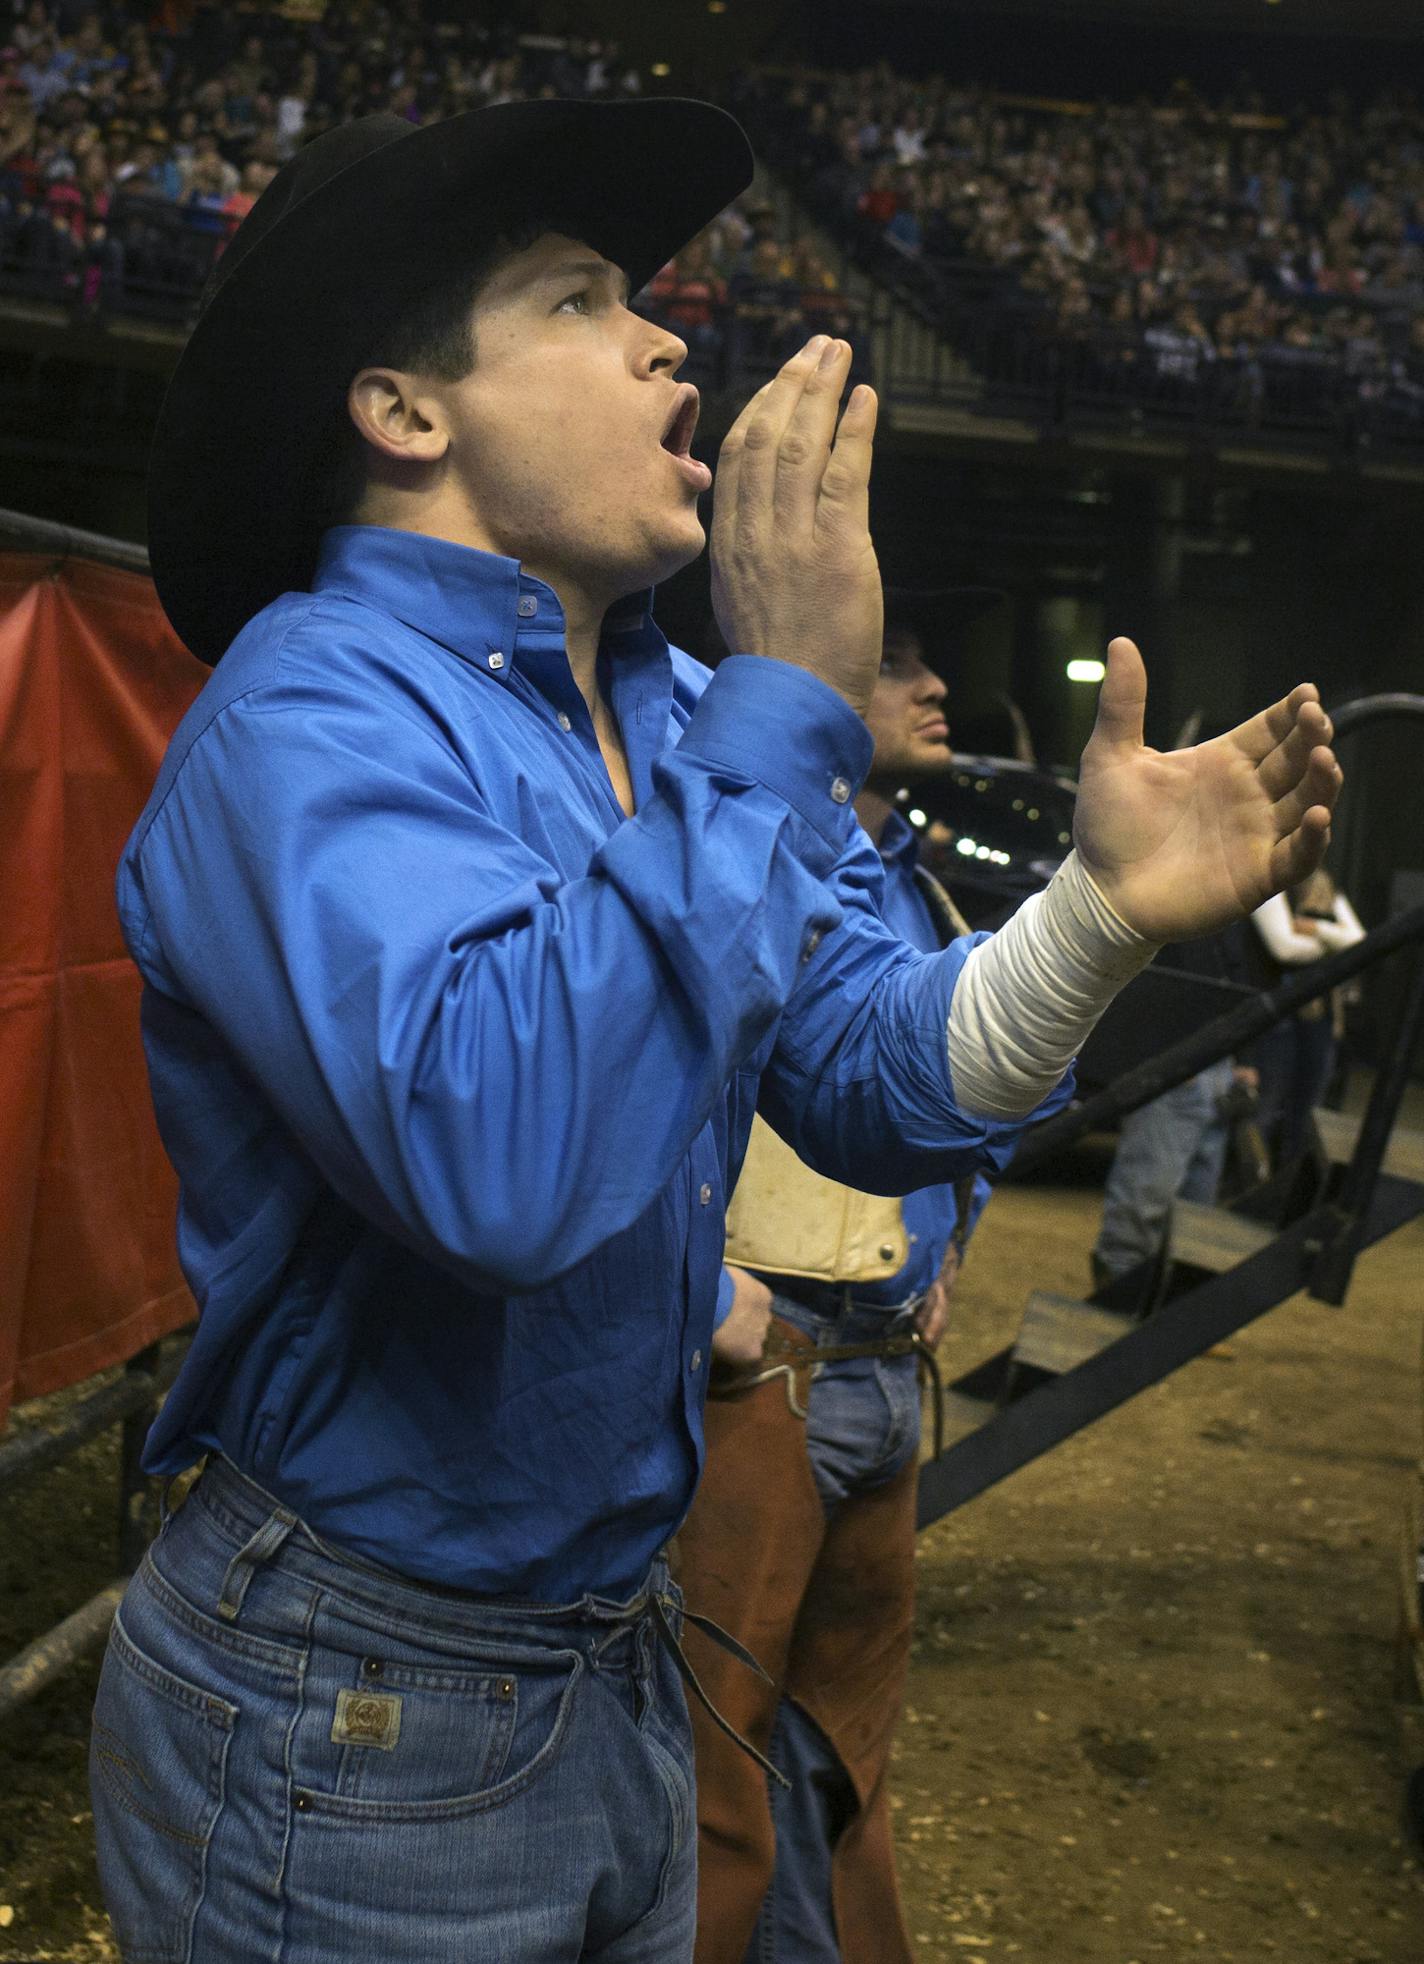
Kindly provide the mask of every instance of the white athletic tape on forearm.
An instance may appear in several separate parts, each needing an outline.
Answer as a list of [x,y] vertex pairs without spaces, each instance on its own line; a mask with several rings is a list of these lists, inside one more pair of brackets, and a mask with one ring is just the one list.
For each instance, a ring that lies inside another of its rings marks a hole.
[[1044,892],[1031,896],[990,940],[973,949],[955,986],[948,1022],[949,1065],[956,1104],[968,1114],[1007,1119],[1025,1116],[1051,1091],[1117,991],[1150,961],[1159,947],[1131,930],[1113,910],[1072,851]]

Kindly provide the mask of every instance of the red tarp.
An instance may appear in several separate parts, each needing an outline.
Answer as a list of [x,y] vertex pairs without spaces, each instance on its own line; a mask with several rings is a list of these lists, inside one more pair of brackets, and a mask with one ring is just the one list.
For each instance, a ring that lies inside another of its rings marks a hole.
[[31,553],[0,553],[0,1425],[12,1401],[60,1389],[124,1359],[193,1316],[177,1264],[174,1240],[176,1185],[153,1120],[139,1033],[139,977],[123,949],[112,892],[117,858],[152,786],[168,738],[208,673],[175,639],[148,578],[86,562]]

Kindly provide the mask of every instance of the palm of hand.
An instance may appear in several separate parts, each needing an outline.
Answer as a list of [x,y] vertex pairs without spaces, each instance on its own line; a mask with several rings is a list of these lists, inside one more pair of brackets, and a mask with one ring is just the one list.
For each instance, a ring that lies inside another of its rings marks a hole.
[[1342,777],[1327,747],[1332,729],[1309,684],[1228,733],[1191,749],[1164,754],[1141,742],[1146,680],[1140,657],[1132,643],[1117,639],[1112,644],[1094,732],[1083,757],[1074,834],[1079,857],[1109,902],[1131,929],[1153,941],[1182,940],[1217,931],[1318,866],[1329,836],[1329,819]]
[[1271,803],[1249,758],[1222,738],[1187,751],[1164,754],[1144,747],[1132,755],[1095,760],[1092,746],[1085,752],[1074,833],[1080,857],[1120,916],[1141,935],[1163,943],[1209,933],[1259,906],[1272,893],[1271,861],[1277,841]]

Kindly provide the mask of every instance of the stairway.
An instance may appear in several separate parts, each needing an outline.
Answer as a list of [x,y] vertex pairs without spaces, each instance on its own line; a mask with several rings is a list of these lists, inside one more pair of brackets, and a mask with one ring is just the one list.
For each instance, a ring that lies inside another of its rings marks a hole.
[[[1312,1114],[1311,1192],[1297,1199],[1292,1218],[1280,1224],[1256,1218],[1238,1208],[1174,1202],[1160,1256],[1086,1300],[1046,1290],[1030,1293],[1013,1343],[946,1387],[946,1451],[922,1472],[921,1525],[937,1518],[1113,1407],[1215,1346],[1255,1318],[1310,1284],[1318,1250],[1340,1228],[1339,1193],[1362,1128],[1359,1118],[1319,1109]],[[1367,1246],[1424,1212],[1424,1130],[1395,1125],[1381,1169],[1387,1177],[1371,1200],[1360,1245]]]
[[971,367],[914,308],[897,298],[888,288],[870,277],[847,255],[841,242],[809,214],[782,180],[763,168],[757,182],[775,211],[779,230],[784,237],[807,238],[836,273],[842,291],[855,303],[869,329],[872,372],[896,426],[918,426],[917,415],[932,408],[938,417],[969,412],[983,396],[983,383]]

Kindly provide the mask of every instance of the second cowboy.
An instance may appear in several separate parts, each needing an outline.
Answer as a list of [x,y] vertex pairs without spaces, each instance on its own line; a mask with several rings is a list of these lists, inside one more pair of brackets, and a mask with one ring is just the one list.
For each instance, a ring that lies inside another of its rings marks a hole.
[[[695,1712],[699,1830],[698,1964],[740,1964],[748,1954],[874,1964],[912,1956],[899,1907],[885,1781],[911,1647],[920,1364],[932,1365],[964,1244],[989,1190],[983,1178],[927,1187],[900,1199],[858,1193],[815,1175],[759,1121],[728,1216],[728,1268],[706,1422],[708,1456],[703,1482],[679,1541],[680,1573],[690,1598],[750,1648],[770,1675],[757,1683],[702,1645],[697,1666],[738,1726],[759,1741],[789,1785],[774,1785],[701,1714]],[[865,717],[876,747],[856,812],[883,861],[882,917],[905,942],[930,953],[967,930],[948,895],[918,862],[918,838],[897,807],[896,792],[951,765],[942,668],[968,622],[1002,598],[993,589],[888,589],[881,673]]]

